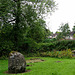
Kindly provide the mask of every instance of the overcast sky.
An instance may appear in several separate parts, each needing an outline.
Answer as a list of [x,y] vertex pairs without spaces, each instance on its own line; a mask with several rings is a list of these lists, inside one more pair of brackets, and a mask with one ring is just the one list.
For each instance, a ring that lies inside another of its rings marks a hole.
[[75,0],[55,0],[56,2],[57,4],[58,2],[58,10],[57,10],[54,12],[53,12],[51,16],[47,16],[46,19],[47,17],[46,22],[48,27],[52,32],[56,32],[57,30],[58,28],[59,30],[59,25],[60,27],[61,23],[69,23],[70,29],[71,31],[73,26],[74,26],[75,20]]

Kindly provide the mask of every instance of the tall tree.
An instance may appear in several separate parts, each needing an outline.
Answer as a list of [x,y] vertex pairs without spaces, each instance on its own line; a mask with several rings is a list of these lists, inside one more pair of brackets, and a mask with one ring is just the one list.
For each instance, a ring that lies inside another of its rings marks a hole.
[[59,29],[61,32],[62,37],[65,38],[67,36],[69,36],[70,31],[69,24],[67,22],[66,24],[62,24]]
[[75,38],[75,24],[72,29],[73,33],[73,38]]
[[46,38],[47,38],[54,33],[49,30],[50,29],[45,28],[45,30]]
[[32,27],[30,27],[30,29],[28,33],[27,37],[29,37],[33,39],[37,42],[40,42],[44,40],[45,38],[46,33],[45,32],[45,21],[44,21],[41,19],[40,19],[35,22],[34,23]]
[[73,26],[72,31],[75,32],[75,26]]
[[[0,3],[0,19],[1,27],[0,25],[1,30],[4,28],[6,28],[6,26],[10,25],[12,30],[11,37],[12,35],[11,39],[12,38],[15,45],[15,47],[17,47],[19,40],[20,42],[23,38],[24,28],[25,30],[26,26],[30,26],[29,27],[33,26],[33,23],[36,21],[36,17],[38,20],[38,17],[35,13],[34,15],[35,12],[34,11],[35,9],[36,13],[41,14],[45,13],[46,10],[50,11],[54,9],[55,5],[55,2],[52,0],[42,0],[44,1],[40,0],[42,1],[38,0],[34,1],[36,0],[25,0],[27,1],[21,0],[8,0],[10,1],[6,0],[1,0]],[[33,10],[34,8],[32,15],[31,12],[33,11],[30,11],[31,7],[30,7],[31,5]],[[26,10],[24,13],[23,9],[25,8]],[[24,8],[23,6],[24,4],[25,6]],[[33,19],[34,17],[35,19],[35,20]]]

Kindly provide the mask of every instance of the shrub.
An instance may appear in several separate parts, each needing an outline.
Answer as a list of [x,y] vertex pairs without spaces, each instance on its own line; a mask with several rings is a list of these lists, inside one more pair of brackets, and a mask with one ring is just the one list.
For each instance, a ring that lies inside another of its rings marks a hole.
[[34,40],[30,38],[26,38],[20,47],[21,51],[28,53],[32,52],[33,53],[34,51],[35,53],[38,47],[38,45]]
[[2,41],[4,42],[0,42],[0,57],[6,55],[4,56],[8,56],[8,55],[12,49],[13,49],[14,45],[11,41]]
[[55,49],[58,50],[71,49],[71,50],[75,49],[75,45],[74,47],[75,43],[75,40],[61,40],[63,41],[59,41],[55,42]]
[[58,41],[47,43],[37,43],[32,39],[28,38],[30,39],[26,39],[24,43],[23,43],[21,47],[21,51],[24,51],[28,53],[31,52],[35,53],[34,52],[36,53],[38,50],[38,52],[42,52],[53,51],[54,49],[59,51],[63,51],[64,52],[63,50],[70,49],[72,50],[75,49],[75,45],[74,47],[75,43],[75,40],[66,40]]
[[52,51],[54,47],[54,44],[52,43],[38,43],[38,51],[41,52]]
[[67,49],[67,50],[60,51],[56,51],[56,50],[49,52],[51,51],[47,52],[43,52],[42,51],[41,56],[47,56],[51,57],[64,58],[72,58],[73,53],[72,53],[71,49]]
[[44,52],[49,51],[53,51],[54,49],[60,51],[62,51],[68,49],[74,50],[75,48],[74,44],[75,46],[75,40],[61,40],[63,41],[58,41],[47,43],[38,43],[36,47],[38,48],[36,48],[37,50],[35,51]]
[[48,43],[55,42],[57,40],[54,38],[52,39],[46,39],[42,42],[44,43]]

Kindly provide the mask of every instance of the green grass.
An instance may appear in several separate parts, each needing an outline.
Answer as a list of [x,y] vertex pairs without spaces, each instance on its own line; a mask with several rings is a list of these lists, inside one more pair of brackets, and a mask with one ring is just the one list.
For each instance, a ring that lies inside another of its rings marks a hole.
[[[56,58],[44,57],[37,57],[43,59],[46,61],[42,62],[32,63],[28,63],[28,65],[33,65],[28,67],[25,69],[30,69],[31,71],[26,73],[16,74],[5,74],[4,72],[8,70],[8,60],[0,60],[0,75],[75,75],[75,59],[60,59]],[[27,58],[26,59],[26,60],[31,58],[29,57]],[[55,62],[57,61],[62,61],[60,62]]]

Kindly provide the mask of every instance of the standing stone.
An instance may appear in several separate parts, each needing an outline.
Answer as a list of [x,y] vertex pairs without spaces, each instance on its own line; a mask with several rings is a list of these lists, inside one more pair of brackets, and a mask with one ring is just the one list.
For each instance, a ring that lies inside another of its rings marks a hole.
[[26,62],[24,57],[23,54],[20,53],[15,51],[13,51],[9,54],[8,63],[8,73],[20,73],[25,72],[26,68]]

